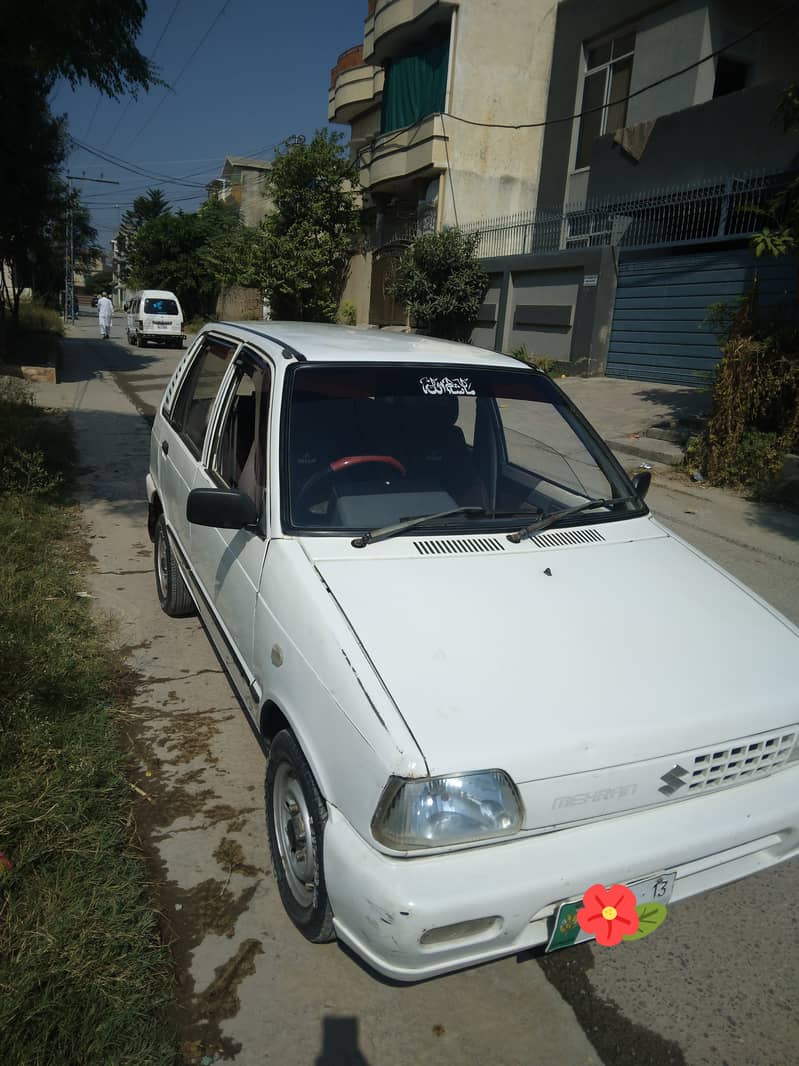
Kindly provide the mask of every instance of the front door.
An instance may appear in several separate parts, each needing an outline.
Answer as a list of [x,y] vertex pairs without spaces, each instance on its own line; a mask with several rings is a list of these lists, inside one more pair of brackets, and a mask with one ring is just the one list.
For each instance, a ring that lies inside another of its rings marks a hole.
[[172,410],[167,419],[160,447],[159,464],[159,475],[168,526],[172,537],[184,557],[189,557],[191,533],[186,517],[186,503],[188,494],[193,485],[205,444],[214,404],[237,347],[236,343],[209,335],[202,339],[182,382]]
[[250,684],[253,679],[253,624],[260,578],[268,544],[268,509],[266,504],[269,487],[266,480],[272,372],[264,358],[243,347],[237,355],[233,374],[220,408],[204,464],[197,468],[193,488],[232,488],[249,494],[258,508],[258,522],[254,527],[237,530],[220,529],[197,525],[192,526],[192,559],[197,578]]

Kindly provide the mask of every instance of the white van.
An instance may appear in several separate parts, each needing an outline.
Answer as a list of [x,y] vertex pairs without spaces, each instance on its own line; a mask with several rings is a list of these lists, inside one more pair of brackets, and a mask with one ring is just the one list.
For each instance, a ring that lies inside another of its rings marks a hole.
[[143,290],[133,294],[125,307],[127,315],[127,339],[129,344],[145,346],[149,342],[173,346],[182,347],[185,340],[183,312],[177,297],[173,292],[162,290]]

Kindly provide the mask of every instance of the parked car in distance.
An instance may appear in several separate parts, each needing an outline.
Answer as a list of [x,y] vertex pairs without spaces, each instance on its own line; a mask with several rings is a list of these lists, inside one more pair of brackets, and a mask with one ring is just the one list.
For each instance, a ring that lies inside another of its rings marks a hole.
[[420,337],[312,324],[269,322],[207,325],[178,363],[154,418],[147,489],[157,595],[168,616],[199,612],[266,753],[266,815],[274,873],[287,915],[312,942],[339,938],[384,976],[408,982],[539,946],[561,947],[560,917],[594,884],[630,886],[638,903],[678,901],[799,855],[799,631],[788,620],[656,520],[644,502],[650,474],[629,476],[568,398],[544,373],[494,352]]
[[132,295],[124,307],[128,321],[126,326],[128,343],[144,347],[150,343],[166,346],[182,347],[186,336],[183,328],[184,317],[178,298],[174,293],[164,290],[143,290]]

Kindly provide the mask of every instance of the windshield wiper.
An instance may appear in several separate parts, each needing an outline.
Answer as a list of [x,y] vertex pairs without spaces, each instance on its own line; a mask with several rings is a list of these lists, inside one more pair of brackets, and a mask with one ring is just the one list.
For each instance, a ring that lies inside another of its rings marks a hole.
[[479,506],[463,506],[456,508],[432,514],[406,519],[394,524],[372,530],[352,540],[352,547],[363,548],[369,544],[389,538],[408,529],[451,516],[461,515],[476,516],[486,513],[486,508]]
[[608,499],[595,499],[589,500],[580,505],[567,509],[551,513],[516,532],[507,535],[507,539],[514,543],[518,543],[525,537],[545,529],[559,521],[592,509],[603,507],[608,507],[640,499],[636,494],[627,496]]

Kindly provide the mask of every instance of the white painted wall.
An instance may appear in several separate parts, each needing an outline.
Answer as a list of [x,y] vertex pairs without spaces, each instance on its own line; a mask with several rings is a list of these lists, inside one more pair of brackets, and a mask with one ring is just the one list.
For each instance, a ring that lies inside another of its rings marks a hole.
[[[542,121],[545,116],[557,3],[547,0],[462,0],[455,14],[454,44],[451,50],[448,112],[475,121],[513,124]],[[470,126],[445,117],[451,176],[444,183],[440,222],[445,225],[468,222],[488,216],[504,214],[534,207],[537,190],[543,130],[502,130]]]

